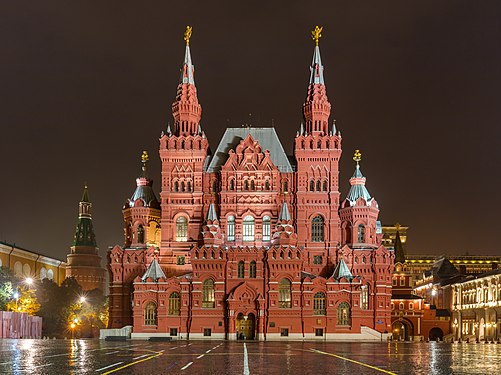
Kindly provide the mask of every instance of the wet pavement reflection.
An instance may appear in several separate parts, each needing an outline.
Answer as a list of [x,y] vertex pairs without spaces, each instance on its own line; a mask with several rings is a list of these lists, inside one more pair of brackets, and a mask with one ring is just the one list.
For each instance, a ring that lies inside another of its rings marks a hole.
[[284,342],[177,341],[165,342],[134,341],[120,342],[109,342],[94,340],[25,340],[0,340],[0,374],[24,374],[41,375],[84,374],[105,375],[114,373],[121,374],[251,374],[271,375],[276,374],[361,374],[501,374],[501,344],[435,343],[403,343],[399,342],[379,343]]

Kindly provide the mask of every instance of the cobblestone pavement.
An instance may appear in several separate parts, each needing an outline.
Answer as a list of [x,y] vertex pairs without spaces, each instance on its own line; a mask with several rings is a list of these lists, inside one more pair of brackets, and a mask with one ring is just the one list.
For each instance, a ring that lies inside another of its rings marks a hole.
[[283,374],[348,374],[352,375],[385,374],[501,374],[501,344],[434,343],[337,343],[315,342],[254,342],[196,341],[151,342],[145,341],[109,342],[94,340],[26,340],[0,340],[0,374],[23,374],[40,375],[87,374],[102,375],[115,373],[144,375],[157,374],[260,374],[264,375]]

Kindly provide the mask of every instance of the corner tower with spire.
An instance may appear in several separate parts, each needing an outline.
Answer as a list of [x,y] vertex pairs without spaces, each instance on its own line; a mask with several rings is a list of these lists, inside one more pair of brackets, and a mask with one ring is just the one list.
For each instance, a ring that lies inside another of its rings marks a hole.
[[189,251],[199,239],[201,225],[204,221],[203,207],[204,201],[203,185],[204,179],[203,173],[209,150],[208,141],[200,124],[202,110],[198,101],[194,67],[191,55],[190,44],[193,28],[188,25],[183,37],[186,44],[183,65],[175,99],[172,105],[172,113],[174,120],[173,130],[169,125],[166,131],[161,134],[159,152],[162,164],[161,215],[162,238],[159,259],[160,264],[166,269],[167,275],[178,274],[189,269]]
[[89,199],[88,188],[86,184],[79,205],[79,211],[74,239],[70,248],[70,252],[67,256],[67,260],[66,277],[74,277],[84,290],[88,290],[99,289],[104,292],[105,280],[105,269],[101,267],[101,257],[98,253],[98,249],[92,222],[92,218],[91,211],[92,205]]
[[303,119],[305,126],[301,124],[300,131],[296,134],[294,153],[297,165],[297,201],[296,210],[298,243],[306,248],[308,252],[308,257],[311,261],[306,271],[315,273],[324,272],[332,265],[330,260],[335,255],[331,252],[340,245],[339,220],[338,210],[340,198],[338,181],[339,173],[339,160],[341,156],[341,135],[337,131],[334,120],[329,132],[329,118],[331,111],[331,105],[328,99],[324,75],[324,67],[321,60],[319,42],[323,28],[318,26],[311,33],[315,44],[306,98],[303,107]]

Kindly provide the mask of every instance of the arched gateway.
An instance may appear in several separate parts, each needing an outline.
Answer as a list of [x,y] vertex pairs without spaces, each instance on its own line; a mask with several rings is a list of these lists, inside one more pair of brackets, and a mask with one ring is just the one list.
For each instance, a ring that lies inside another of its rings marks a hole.
[[238,313],[236,320],[236,332],[238,340],[251,340],[255,339],[256,327],[256,321],[255,316],[252,312],[247,315],[242,314],[244,313]]

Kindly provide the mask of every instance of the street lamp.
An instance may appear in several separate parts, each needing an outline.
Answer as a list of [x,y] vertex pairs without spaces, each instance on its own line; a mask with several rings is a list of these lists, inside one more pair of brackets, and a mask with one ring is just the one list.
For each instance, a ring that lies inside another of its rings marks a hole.
[[86,297],[84,296],[82,296],[79,298],[79,302],[82,303],[86,302]]
[[29,277],[25,279],[25,283],[30,286],[33,284],[33,279],[30,277]]

